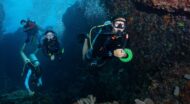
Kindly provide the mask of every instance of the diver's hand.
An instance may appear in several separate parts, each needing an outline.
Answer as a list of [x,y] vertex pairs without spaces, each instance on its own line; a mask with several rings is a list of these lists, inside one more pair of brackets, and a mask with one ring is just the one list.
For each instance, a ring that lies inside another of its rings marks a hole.
[[24,76],[24,72],[22,72],[21,74],[22,78]]
[[30,59],[26,58],[25,60],[25,64],[22,71],[21,76],[25,76],[24,75],[26,64],[27,66],[30,62],[31,63]]
[[115,51],[113,52],[115,57],[122,58],[122,57],[126,57],[127,55],[123,49],[115,49],[117,50],[113,50]]
[[34,91],[29,91],[29,96],[32,96],[36,93]]
[[25,64],[27,64],[31,62],[30,59],[26,59],[25,62]]
[[55,58],[55,55],[51,55],[50,59],[51,59],[52,62]]

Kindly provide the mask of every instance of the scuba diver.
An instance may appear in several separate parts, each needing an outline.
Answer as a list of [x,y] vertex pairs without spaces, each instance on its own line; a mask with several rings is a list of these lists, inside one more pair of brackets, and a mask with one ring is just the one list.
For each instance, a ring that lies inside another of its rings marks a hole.
[[58,40],[55,32],[51,30],[47,30],[44,35],[44,37],[42,41],[42,49],[44,54],[49,57],[52,61],[55,60],[56,56],[58,59],[59,60],[63,59],[62,58],[62,54],[64,53],[64,49],[62,49],[60,48],[60,44]]
[[[114,57],[118,58],[122,61],[125,62],[129,62],[132,58],[132,53],[130,49],[127,49],[128,45],[129,46],[128,42],[129,40],[129,36],[127,32],[126,31],[126,19],[122,17],[116,17],[112,19],[112,22],[105,22],[104,25],[96,26],[93,27],[90,31],[87,37],[84,42],[83,49],[83,59],[88,61],[89,62],[90,60],[90,65],[93,66],[101,67],[102,66],[105,64],[106,60],[111,59]],[[92,36],[92,31],[97,28],[100,28],[98,32],[95,36]],[[90,44],[90,48],[88,48],[89,46]],[[93,41],[92,39],[93,37]]]
[[[41,76],[42,76],[41,70],[40,63],[37,58],[35,54],[37,53],[38,49],[38,47],[37,49],[39,43],[34,39],[40,38],[38,36],[39,29],[35,22],[32,21],[28,19],[29,20],[24,20],[24,19],[20,21],[21,24],[25,33],[26,33],[27,37],[24,44],[23,45],[21,50],[20,53],[24,62],[24,66],[22,71],[21,76],[24,76],[26,74],[25,78],[25,82],[24,83],[26,88],[29,93],[29,95],[34,95],[35,93],[36,88],[42,86],[42,80]],[[27,57],[27,56],[24,51],[25,51],[27,45],[28,49],[26,52],[28,55],[27,51],[29,52],[30,52],[28,56],[30,57]],[[28,44],[29,43],[31,44]]]
[[22,71],[21,76],[25,76],[24,75],[26,72],[25,81],[24,83],[27,90],[29,94],[30,96],[31,94],[31,96],[35,94],[35,91],[36,89],[41,87],[42,85],[42,71],[40,65],[40,63],[37,58],[35,54],[33,53],[29,55],[29,58],[25,55],[24,50],[26,45],[25,44],[22,48],[20,53],[24,62],[25,63]]
[[23,30],[26,34],[27,36],[25,42],[26,43],[33,42],[36,37],[37,37],[39,29],[36,23],[28,19],[29,20],[24,20],[24,19],[20,21],[21,26],[22,24]]

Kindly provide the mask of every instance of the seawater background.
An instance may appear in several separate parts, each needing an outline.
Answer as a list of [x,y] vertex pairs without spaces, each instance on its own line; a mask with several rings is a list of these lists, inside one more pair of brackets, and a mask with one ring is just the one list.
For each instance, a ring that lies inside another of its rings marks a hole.
[[[77,68],[80,68],[81,58],[81,45],[78,40],[78,35],[80,34],[87,33],[91,26],[98,24],[102,24],[105,19],[105,13],[104,9],[99,0],[95,1],[91,0],[87,1],[83,0],[53,0],[20,0],[19,2],[15,0],[5,0],[0,2],[1,8],[1,16],[0,20],[1,20],[0,49],[0,93],[4,93],[11,92],[17,90],[24,89],[24,78],[20,76],[23,66],[23,62],[19,53],[22,45],[26,37],[21,28],[20,27],[20,20],[29,18],[37,23],[41,28],[45,29],[50,26],[55,30],[58,34],[59,39],[65,49],[62,61],[51,61],[40,52],[37,55],[40,61],[43,71],[43,88],[42,92],[47,93],[49,92],[54,93],[54,96],[59,95],[63,92],[72,100],[76,94],[80,92],[80,90],[76,91],[72,91],[71,89],[76,90],[75,88],[82,87],[80,86],[71,85],[76,82],[77,74]],[[91,22],[85,22],[89,20]]]
[[[115,100],[119,101],[123,104],[134,103],[134,99],[150,97],[158,104],[167,103],[163,101],[169,101],[169,103],[174,104],[179,100],[186,104],[189,104],[189,100],[190,98],[188,93],[190,81],[183,78],[184,74],[190,74],[189,70],[190,48],[189,46],[190,42],[190,27],[189,12],[185,12],[180,9],[172,13],[166,10],[160,9],[156,9],[146,2],[146,0],[118,0],[113,2],[113,0],[79,0],[65,10],[66,12],[60,16],[61,20],[57,20],[57,12],[53,14],[50,8],[51,19],[53,17],[52,23],[45,21],[50,20],[46,14],[49,11],[45,11],[45,16],[42,16],[41,11],[47,9],[48,1],[44,3],[46,6],[39,6],[39,4],[35,5],[36,9],[32,9],[29,5],[27,9],[20,6],[21,11],[23,11],[31,9],[30,13],[35,13],[34,17],[38,16],[43,18],[43,22],[40,18],[35,20],[44,28],[52,24],[58,33],[59,38],[65,49],[64,58],[62,62],[56,61],[52,62],[45,57],[42,53],[37,54],[44,70],[44,86],[42,90],[43,94],[49,94],[51,99],[52,97],[56,104],[68,103],[73,103],[77,99],[85,97],[89,94],[96,96],[98,101],[102,102]],[[116,16],[123,15],[127,18],[127,28],[130,39],[130,47],[134,54],[133,60],[129,63],[122,63],[116,58],[110,61],[103,68],[90,68],[83,64],[81,57],[81,52],[82,44],[79,43],[78,35],[81,34],[86,33],[95,25],[102,24],[109,17]],[[25,35],[19,27],[19,22],[17,25],[18,20],[14,21],[14,24],[5,21],[10,20],[15,20],[15,16],[14,11],[12,18],[6,19],[7,11],[1,4],[0,7],[0,29],[1,33],[0,38],[0,78],[1,76],[0,85],[1,93],[11,92],[20,89],[24,89],[23,79],[20,75],[23,64],[19,54],[19,50],[25,39]],[[182,90],[181,95],[185,95],[177,99],[173,95],[173,91],[176,86],[179,86]],[[13,31],[7,31],[7,27],[17,27],[13,29],[8,28]],[[160,85],[155,89],[154,85]],[[53,24],[59,22],[61,25]],[[9,1],[4,0],[4,4]],[[58,28],[55,26],[60,26],[64,26]],[[68,6],[68,2],[64,4]],[[55,5],[63,4],[59,2],[60,3]],[[34,2],[40,2],[42,0]],[[166,1],[172,4],[170,1]],[[40,10],[37,12],[34,10]]]

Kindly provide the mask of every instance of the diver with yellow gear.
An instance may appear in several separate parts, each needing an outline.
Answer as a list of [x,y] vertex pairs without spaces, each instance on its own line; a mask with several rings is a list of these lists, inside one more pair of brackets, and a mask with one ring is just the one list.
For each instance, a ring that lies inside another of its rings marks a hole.
[[54,60],[56,56],[57,57],[59,58],[57,59],[61,59],[61,57],[64,51],[60,49],[60,45],[56,36],[56,34],[55,32],[51,30],[47,30],[44,35],[44,37],[42,37],[41,41],[43,41],[36,50],[30,54],[29,53],[29,57],[25,54],[24,50],[25,50],[27,44],[25,42],[24,44],[20,52],[20,53],[25,64],[24,65],[23,70],[21,75],[24,76],[25,74],[25,86],[30,95],[34,95],[36,90],[42,86],[42,71],[39,60],[38,59],[35,54],[39,51],[40,48],[42,48],[43,52],[52,60]]
[[[95,26],[91,29],[84,42],[83,49],[83,59],[86,60],[90,61],[90,65],[100,67],[105,63],[107,59],[110,59],[114,57],[118,58],[123,62],[130,62],[133,56],[132,51],[128,48],[129,46],[129,36],[127,32],[126,31],[126,19],[122,17],[116,17],[114,18],[113,18],[112,22],[107,22],[103,25],[97,26]],[[94,29],[97,29],[98,27],[99,29],[98,33],[93,36],[92,32],[93,32]]]
[[60,48],[60,44],[58,40],[55,32],[51,30],[47,30],[44,35],[42,42],[42,47],[41,47],[43,51],[44,54],[49,57],[52,61],[55,60],[56,57],[59,61],[60,60],[62,59],[62,54],[64,53],[64,49],[62,49]]

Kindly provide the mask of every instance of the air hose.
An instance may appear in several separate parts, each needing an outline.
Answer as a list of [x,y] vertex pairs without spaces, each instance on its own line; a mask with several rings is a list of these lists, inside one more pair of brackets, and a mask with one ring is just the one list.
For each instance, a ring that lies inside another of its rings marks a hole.
[[[92,42],[92,31],[97,28],[100,28],[105,26],[107,25],[97,25],[99,26],[95,26],[91,28],[89,33],[88,36],[91,50],[92,48],[93,50],[93,45],[99,35],[102,30],[102,28],[97,35],[96,37],[95,35],[95,38]],[[131,50],[127,48],[125,48],[124,51],[127,55],[128,56],[124,58],[120,58],[118,59],[122,62],[130,62],[132,60],[133,56],[133,54]]]

